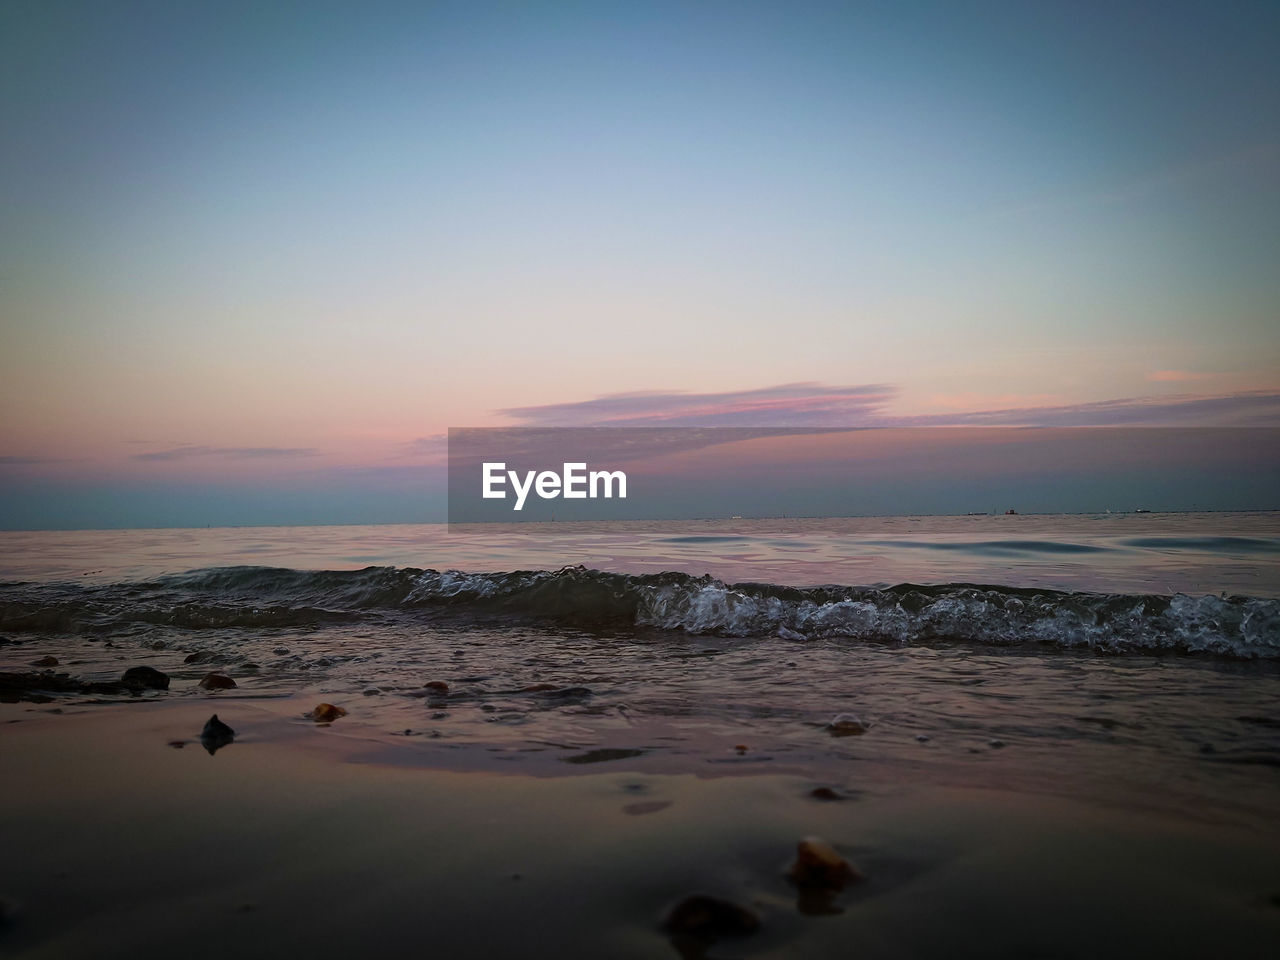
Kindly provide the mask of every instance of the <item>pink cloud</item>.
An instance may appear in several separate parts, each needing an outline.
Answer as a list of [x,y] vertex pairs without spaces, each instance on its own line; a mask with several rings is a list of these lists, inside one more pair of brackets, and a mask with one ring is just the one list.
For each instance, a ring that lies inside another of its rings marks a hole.
[[798,383],[738,392],[702,393],[646,392],[608,395],[576,402],[502,410],[522,427],[661,426],[784,428],[838,428],[937,426],[1280,426],[1280,393],[1268,391],[1244,392],[1226,395],[1187,395],[1123,398],[1086,403],[1049,405],[1033,404],[1001,408],[899,416],[885,411],[897,390],[888,384],[837,386],[814,383]]
[[1147,375],[1146,380],[1154,382],[1182,382],[1209,379],[1209,374],[1175,370],[1163,370],[1151,372]]
[[809,382],[730,392],[703,393],[651,391],[605,395],[590,400],[559,404],[513,408],[500,411],[527,426],[561,427],[582,426],[748,426],[759,427],[868,425],[877,418],[879,410],[896,395],[896,388],[883,384],[835,386]]

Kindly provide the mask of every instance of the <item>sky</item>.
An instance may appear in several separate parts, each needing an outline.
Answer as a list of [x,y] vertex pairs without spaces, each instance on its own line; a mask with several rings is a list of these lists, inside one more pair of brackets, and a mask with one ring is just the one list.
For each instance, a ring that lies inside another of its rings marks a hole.
[[0,6],[0,528],[442,520],[440,462],[447,429],[468,426],[1064,426],[1275,427],[1280,419],[1280,6],[1260,3],[305,3],[41,2]]

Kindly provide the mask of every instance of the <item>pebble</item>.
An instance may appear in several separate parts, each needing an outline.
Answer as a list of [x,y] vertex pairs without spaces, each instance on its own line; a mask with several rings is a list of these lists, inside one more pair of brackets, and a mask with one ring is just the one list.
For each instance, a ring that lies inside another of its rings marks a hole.
[[747,936],[756,932],[760,925],[759,918],[751,911],[730,901],[705,895],[693,895],[681,900],[667,915],[663,923],[664,929],[673,936],[684,936],[706,941],[713,941],[721,937]]
[[168,689],[170,681],[169,676],[160,671],[148,666],[140,666],[127,669],[121,677],[121,682],[127,686],[140,689]]
[[202,678],[199,682],[199,687],[207,690],[230,689],[238,687],[236,681],[231,678],[219,673],[209,673]]
[[847,883],[856,883],[863,879],[862,875],[853,867],[828,843],[819,837],[809,836],[798,842],[796,859],[788,870],[789,877],[800,887],[817,888],[836,890],[842,889]]
[[994,749],[999,749],[1005,746],[1005,742],[997,738],[993,738],[988,741],[988,746]]
[[327,703],[319,703],[307,716],[317,722],[324,723],[328,723],[347,715],[347,711],[344,708]]
[[842,713],[837,715],[827,724],[826,728],[831,735],[839,737],[864,734],[870,728],[853,713]]
[[844,799],[838,792],[831,788],[823,786],[815,788],[809,792],[810,797],[825,801],[838,801]]
[[30,662],[30,666],[43,667],[54,667],[59,665],[59,660],[53,656],[45,656]]
[[424,686],[425,689],[441,693],[448,693],[449,689],[449,685],[445,682],[436,680],[427,682]]
[[219,720],[218,716],[214,713],[205,724],[200,736],[202,745],[212,755],[219,749],[234,741],[234,731],[230,726]]
[[915,739],[920,743],[928,743],[931,739],[928,735],[922,734],[918,734]]

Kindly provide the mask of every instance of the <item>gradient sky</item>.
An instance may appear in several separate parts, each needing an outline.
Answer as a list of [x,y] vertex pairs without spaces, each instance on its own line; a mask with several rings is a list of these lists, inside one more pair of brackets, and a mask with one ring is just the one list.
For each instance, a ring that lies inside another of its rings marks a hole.
[[429,519],[441,515],[433,494],[420,495],[448,427],[600,421],[899,425],[1280,424],[1280,5],[1261,3],[349,3],[37,3],[0,6],[0,526]]

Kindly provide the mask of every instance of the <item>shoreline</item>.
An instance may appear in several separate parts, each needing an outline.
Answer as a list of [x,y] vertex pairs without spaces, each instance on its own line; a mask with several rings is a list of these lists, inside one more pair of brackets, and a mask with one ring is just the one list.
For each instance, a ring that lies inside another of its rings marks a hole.
[[[1267,956],[1280,930],[1280,831],[1257,824],[1217,823],[1029,792],[909,782],[888,768],[807,771],[645,772],[632,757],[537,777],[472,748],[477,765],[467,773],[408,763],[405,751],[367,750],[364,730],[303,723],[277,709],[299,701],[216,700],[87,706],[52,715],[23,704],[1,706],[0,767],[22,774],[23,787],[0,798],[2,822],[24,825],[6,841],[9,865],[0,895],[11,906],[0,944],[17,957],[148,956],[180,950],[194,957],[224,955],[230,937],[248,957],[319,952],[335,956],[438,948],[454,956],[677,956],[677,947],[658,922],[683,897],[702,892],[738,903],[760,919],[756,934],[704,945],[704,956],[1053,956],[1198,955]],[[823,836],[868,879],[815,905],[798,894],[783,872],[799,838]],[[198,746],[199,723],[215,710],[236,728],[236,741],[211,756]],[[839,802],[812,797],[814,785],[843,778]]]

